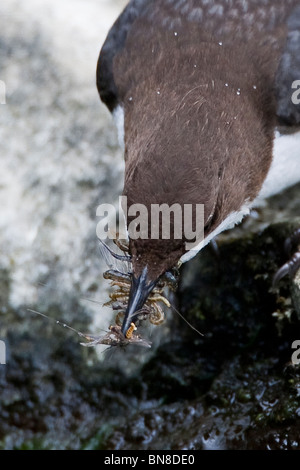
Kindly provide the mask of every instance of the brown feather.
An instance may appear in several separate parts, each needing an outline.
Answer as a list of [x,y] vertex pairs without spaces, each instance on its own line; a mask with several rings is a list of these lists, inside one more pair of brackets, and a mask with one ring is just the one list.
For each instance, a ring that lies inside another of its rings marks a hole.
[[[128,199],[128,204],[141,203],[150,209],[150,205],[156,203],[205,204],[205,235],[210,234],[232,211],[238,211],[246,201],[251,201],[257,196],[271,164],[274,127],[276,123],[276,103],[274,95],[274,82],[280,59],[286,40],[286,21],[292,7],[300,3],[296,1],[221,1],[217,3],[192,0],[180,1],[156,0],[132,25],[124,47],[115,57],[113,71],[119,98],[125,110],[125,173],[124,194]],[[134,274],[139,275],[145,265],[149,265],[149,278],[154,279],[174,265],[185,251],[185,240],[131,240]]]

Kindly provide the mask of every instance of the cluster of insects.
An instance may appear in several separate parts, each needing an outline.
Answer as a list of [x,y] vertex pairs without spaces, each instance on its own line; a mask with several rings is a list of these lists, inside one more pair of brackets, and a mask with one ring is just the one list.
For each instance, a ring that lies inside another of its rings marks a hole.
[[[121,330],[121,326],[117,325],[111,325],[108,332],[104,335],[100,336],[94,336],[86,334],[79,334],[89,341],[80,344],[87,347],[93,347],[102,344],[107,345],[113,347],[119,346],[124,347],[130,344],[134,344],[140,346],[150,348],[152,343],[144,338],[143,338],[138,334],[133,334],[133,330],[129,336],[130,337],[124,336]],[[132,323],[132,327],[135,331],[138,328]]]
[[[80,344],[89,348],[101,344],[113,347],[124,347],[130,344],[151,348],[151,342],[142,337],[137,331],[137,328],[141,322],[148,319],[153,325],[160,325],[164,320],[164,316],[163,305],[172,308],[195,332],[202,336],[204,335],[187,321],[175,307],[171,305],[169,301],[164,294],[164,289],[167,287],[174,291],[177,289],[177,282],[179,265],[170,272],[165,273],[156,285],[148,297],[143,307],[134,314],[135,322],[132,322],[124,335],[122,331],[122,326],[123,320],[128,304],[132,278],[132,266],[128,243],[116,238],[115,243],[124,254],[117,254],[107,245],[100,240],[100,251],[109,269],[102,275],[105,279],[109,280],[113,289],[109,294],[110,300],[103,305],[108,306],[117,312],[115,320],[115,324],[111,325],[106,333],[101,336],[97,336],[83,333],[68,325],[57,320],[56,323],[77,333],[80,337],[84,338],[88,341]],[[286,242],[285,249],[289,256],[293,254],[289,261],[280,268],[275,275],[273,281],[273,287],[287,274],[294,276],[300,265],[300,229],[297,229]],[[46,318],[51,319],[46,314],[33,310],[29,309],[27,310]]]
[[137,332],[137,325],[141,322],[148,319],[153,325],[160,325],[164,320],[164,316],[163,305],[171,307],[170,303],[163,292],[166,287],[170,287],[174,291],[177,287],[177,281],[175,276],[171,273],[167,273],[158,283],[150,294],[142,309],[138,311],[137,320],[130,325],[125,335],[121,332],[121,327],[125,313],[128,304],[131,284],[132,270],[131,258],[129,254],[129,249],[128,242],[116,238],[115,243],[123,253],[122,255],[117,254],[107,246],[104,242],[100,241],[100,251],[109,269],[103,275],[104,278],[111,281],[111,287],[114,289],[109,293],[110,300],[103,305],[108,306],[117,312],[114,325],[110,326],[109,332],[100,338],[85,337],[92,342],[84,344],[87,346],[92,346],[98,344],[105,344],[113,346],[124,346],[128,344],[137,344],[143,346],[150,347],[151,343],[140,336]]
[[[132,277],[132,266],[128,243],[116,238],[115,243],[124,254],[116,254],[110,247],[100,240],[100,251],[109,269],[103,274],[104,278],[111,281],[112,290],[109,295],[110,300],[103,305],[108,306],[117,312],[115,320],[115,324],[111,325],[105,335],[99,336],[83,333],[68,325],[58,320],[53,320],[58,324],[76,333],[82,338],[88,341],[80,344],[87,347],[92,347],[101,344],[107,345],[113,347],[124,347],[130,344],[133,344],[149,348],[151,346],[151,342],[142,337],[137,331],[137,326],[143,321],[149,319],[150,323],[156,325],[160,325],[164,320],[164,313],[162,304],[168,307],[172,307],[170,303],[163,293],[164,289],[168,287],[172,290],[176,290],[178,272],[176,268],[173,273],[169,272],[164,275],[153,289],[144,305],[135,315],[135,323],[132,322],[124,335],[121,328],[126,309],[128,304]],[[50,319],[46,314],[30,309],[26,309],[45,318]]]

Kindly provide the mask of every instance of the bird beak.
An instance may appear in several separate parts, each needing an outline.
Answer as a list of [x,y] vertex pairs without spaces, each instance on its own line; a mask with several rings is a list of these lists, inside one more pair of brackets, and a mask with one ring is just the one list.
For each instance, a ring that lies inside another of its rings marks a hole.
[[125,337],[128,330],[131,325],[131,323],[135,323],[138,315],[136,314],[143,306],[156,283],[156,281],[152,281],[148,282],[147,276],[148,272],[147,266],[146,266],[139,277],[135,278],[133,274],[132,281],[128,304],[122,326],[121,330]]

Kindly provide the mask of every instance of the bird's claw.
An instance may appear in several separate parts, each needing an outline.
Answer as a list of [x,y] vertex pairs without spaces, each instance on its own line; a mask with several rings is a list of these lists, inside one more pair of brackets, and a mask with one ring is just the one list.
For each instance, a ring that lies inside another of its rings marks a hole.
[[285,245],[285,250],[290,257],[289,261],[288,261],[282,266],[278,269],[274,276],[273,281],[273,287],[276,287],[279,282],[284,276],[288,275],[293,278],[296,274],[300,267],[300,228],[296,229],[292,235],[286,240]]

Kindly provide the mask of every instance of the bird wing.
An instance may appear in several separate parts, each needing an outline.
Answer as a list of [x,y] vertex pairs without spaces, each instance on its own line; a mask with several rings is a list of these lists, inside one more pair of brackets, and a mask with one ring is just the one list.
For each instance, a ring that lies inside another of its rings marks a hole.
[[106,105],[111,112],[113,111],[118,104],[118,94],[113,75],[113,60],[116,54],[124,47],[127,36],[133,23],[137,17],[139,17],[145,6],[149,4],[149,0],[132,0],[126,7],[113,25],[109,32],[105,42],[100,52],[97,67],[97,72],[96,76],[97,82],[97,86],[101,99]]
[[[114,58],[124,46],[128,35],[135,20],[141,16],[146,15],[147,9],[152,12],[156,9],[161,14],[155,17],[155,21],[159,21],[163,10],[167,8],[169,14],[171,9],[179,15],[181,0],[173,0],[172,2],[162,3],[153,2],[150,0],[131,0],[125,8],[112,27],[100,52],[97,68],[97,86],[102,101],[106,104],[111,112],[118,106],[118,92],[113,73],[113,66]],[[280,123],[286,126],[296,126],[300,125],[300,104],[296,104],[292,97],[297,97],[297,91],[295,88],[300,79],[300,2],[291,1],[284,5],[285,12],[292,11],[288,19],[288,31],[286,44],[281,58],[275,81],[275,89],[277,104],[277,113]],[[257,1],[250,2],[250,7],[257,8]],[[247,21],[246,15],[240,17],[240,20]],[[200,1],[198,5],[203,6],[204,2]],[[191,6],[195,2],[190,2]],[[262,4],[259,9],[262,10]]]

